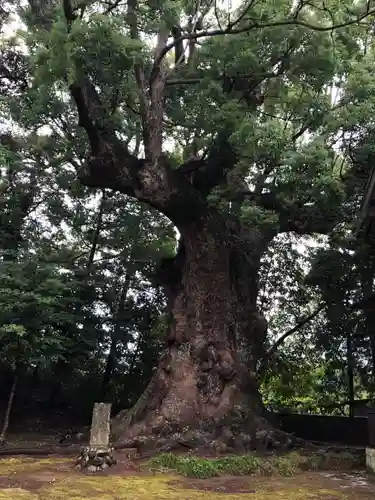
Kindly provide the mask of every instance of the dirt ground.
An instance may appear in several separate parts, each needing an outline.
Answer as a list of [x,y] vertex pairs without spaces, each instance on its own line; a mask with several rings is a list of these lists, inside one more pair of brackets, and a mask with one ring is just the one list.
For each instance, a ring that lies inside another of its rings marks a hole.
[[375,483],[371,482],[362,471],[349,474],[343,474],[314,472],[302,473],[291,478],[273,477],[221,477],[202,480],[182,478],[168,474],[152,473],[146,470],[144,464],[129,461],[124,454],[118,452],[116,456],[118,460],[117,465],[105,471],[91,475],[74,470],[74,460],[70,458],[52,458],[36,459],[23,457],[0,459],[0,500],[65,500],[69,498],[75,500],[123,500],[127,499],[138,500],[217,500],[221,499],[262,500],[316,500],[320,499],[331,500],[337,499],[370,500],[375,499]]

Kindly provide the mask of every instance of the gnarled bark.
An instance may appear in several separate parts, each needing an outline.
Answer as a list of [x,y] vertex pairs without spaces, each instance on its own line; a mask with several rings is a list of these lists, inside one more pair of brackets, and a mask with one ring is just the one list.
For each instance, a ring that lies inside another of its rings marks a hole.
[[179,445],[193,448],[208,444],[218,449],[254,447],[272,440],[273,432],[269,423],[262,417],[263,409],[255,375],[255,365],[266,333],[265,320],[256,310],[257,283],[257,271],[255,253],[246,267],[243,262],[238,266],[234,265],[246,248],[235,240],[228,227],[215,212],[207,211],[198,222],[184,229],[177,257],[165,263],[159,274],[168,294],[171,319],[165,341],[166,345],[156,372],[145,392],[130,411],[119,413],[113,424],[113,431],[118,441],[132,446],[172,447]]

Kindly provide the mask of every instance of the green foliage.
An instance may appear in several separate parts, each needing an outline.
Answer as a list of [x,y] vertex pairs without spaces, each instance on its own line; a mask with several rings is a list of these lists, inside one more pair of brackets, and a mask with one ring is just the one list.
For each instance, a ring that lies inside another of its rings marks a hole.
[[157,456],[149,462],[149,466],[153,468],[162,468],[175,471],[180,474],[190,477],[194,477],[203,479],[217,476],[221,474],[244,475],[251,474],[259,471],[262,462],[255,456],[248,455],[244,456],[239,456],[227,457],[216,459],[208,459],[191,456],[181,456],[168,453]]
[[363,458],[347,452],[338,453],[330,452],[324,454],[303,454],[294,452],[283,455],[266,456],[248,455],[235,455],[211,459],[185,455],[177,455],[170,453],[162,454],[150,460],[148,466],[153,469],[169,470],[188,477],[204,479],[221,475],[232,475],[237,476],[259,474],[269,476],[269,475],[292,476],[303,470],[345,470],[355,468],[362,464]]
[[78,319],[70,308],[72,304],[71,283],[62,277],[57,276],[54,268],[36,266],[34,262],[27,262],[23,265],[15,263],[4,262],[0,267],[0,271],[2,279],[0,290],[0,302],[1,306],[0,323],[0,341],[1,351],[6,360],[13,366],[18,365],[44,365],[55,362],[65,354],[64,339],[65,328],[76,323]]

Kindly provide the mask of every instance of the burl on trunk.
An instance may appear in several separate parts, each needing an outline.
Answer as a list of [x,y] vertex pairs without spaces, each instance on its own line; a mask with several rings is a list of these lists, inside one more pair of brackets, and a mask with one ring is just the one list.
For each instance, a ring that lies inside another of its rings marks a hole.
[[191,448],[208,446],[222,452],[231,448],[252,448],[274,442],[270,424],[262,417],[263,409],[255,376],[256,356],[267,332],[263,317],[256,312],[257,280],[256,270],[241,262],[241,246],[235,242],[225,222],[215,213],[209,213],[198,222],[183,230],[177,256],[163,264],[159,274],[167,292],[169,301],[170,320],[165,349],[156,372],[145,392],[130,411],[119,413],[113,424],[113,431],[119,441],[132,447],[155,447],[159,449],[169,449],[179,446]]

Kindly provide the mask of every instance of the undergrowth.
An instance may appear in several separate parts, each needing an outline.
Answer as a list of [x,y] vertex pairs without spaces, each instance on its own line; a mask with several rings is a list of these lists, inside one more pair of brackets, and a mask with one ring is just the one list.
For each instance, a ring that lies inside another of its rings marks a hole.
[[291,476],[303,470],[351,469],[363,465],[360,458],[348,452],[305,455],[295,452],[283,455],[258,456],[254,454],[250,454],[239,456],[235,455],[211,459],[188,455],[177,455],[170,453],[162,454],[150,460],[149,465],[150,469],[173,471],[185,476],[206,479],[224,474],[229,475],[250,475],[254,474],[265,475]]

